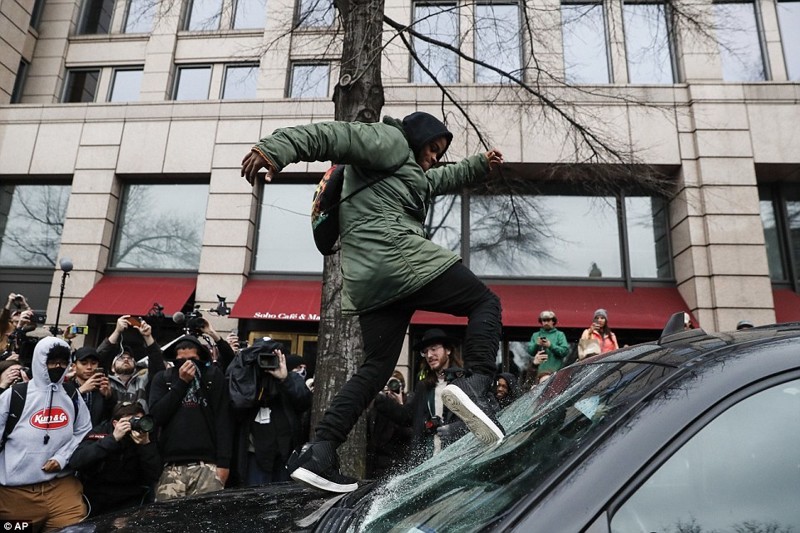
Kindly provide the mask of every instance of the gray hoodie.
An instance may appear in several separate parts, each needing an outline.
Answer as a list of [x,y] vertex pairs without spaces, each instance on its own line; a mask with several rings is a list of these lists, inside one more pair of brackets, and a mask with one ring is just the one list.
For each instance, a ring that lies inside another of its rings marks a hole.
[[[75,404],[62,386],[64,375],[55,383],[51,383],[46,366],[47,354],[53,346],[60,343],[67,346],[63,340],[48,336],[37,343],[34,350],[32,362],[32,379],[28,385],[25,404],[19,421],[9,436],[4,449],[0,454],[0,484],[6,486],[18,486],[44,482],[54,478],[72,474],[69,470],[64,470],[72,454],[91,427],[89,412],[83,400],[78,396],[78,413],[75,413]],[[11,387],[0,396],[0,435],[4,429],[9,411],[12,391]],[[55,460],[63,467],[60,472],[46,473],[41,469],[50,458]]]

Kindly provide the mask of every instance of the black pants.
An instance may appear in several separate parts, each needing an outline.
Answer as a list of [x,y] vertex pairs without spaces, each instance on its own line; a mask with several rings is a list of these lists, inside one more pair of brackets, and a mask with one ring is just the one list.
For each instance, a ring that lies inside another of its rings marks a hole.
[[315,430],[316,440],[343,443],[361,414],[392,375],[401,351],[407,329],[414,311],[419,310],[446,313],[469,318],[462,352],[466,367],[477,373],[493,376],[495,372],[495,361],[501,334],[501,308],[499,298],[467,268],[460,261],[416,292],[383,308],[359,316],[365,355],[364,362],[338,393]]

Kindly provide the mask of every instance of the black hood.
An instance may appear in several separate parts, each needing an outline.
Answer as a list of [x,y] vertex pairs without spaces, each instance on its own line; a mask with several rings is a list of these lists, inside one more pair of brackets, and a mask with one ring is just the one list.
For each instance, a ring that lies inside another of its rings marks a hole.
[[442,156],[446,152],[454,136],[441,121],[432,115],[424,112],[415,112],[405,117],[402,121],[404,131],[415,157],[418,157],[422,149],[430,142],[440,137],[446,138],[446,146]]
[[184,335],[171,343],[168,347],[163,350],[164,357],[165,359],[174,360],[176,357],[176,351],[175,347],[185,341],[189,341],[197,347],[198,355],[201,361],[211,361],[211,354],[207,347],[195,337],[190,335]]

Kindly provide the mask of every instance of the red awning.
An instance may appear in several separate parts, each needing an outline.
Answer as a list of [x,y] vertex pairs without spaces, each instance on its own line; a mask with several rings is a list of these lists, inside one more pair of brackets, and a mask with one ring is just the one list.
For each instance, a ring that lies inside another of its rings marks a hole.
[[319,316],[321,304],[321,281],[287,280],[249,280],[243,289],[230,314],[231,318],[313,321],[319,321]]
[[170,315],[181,310],[196,288],[196,278],[112,276],[104,276],[72,310],[73,314],[131,315],[144,316],[153,308],[154,302],[164,307],[163,314]]
[[[608,311],[610,327],[625,329],[662,329],[671,315],[676,312],[689,310],[677,290],[670,287],[642,287],[630,292],[621,287],[534,285],[509,285],[491,284],[491,288],[500,297],[503,309],[503,325],[509,327],[532,327],[536,325],[539,311],[550,308],[556,312],[560,327],[587,328],[596,309],[604,308]],[[318,321],[319,317],[321,296],[321,282],[296,280],[251,280],[245,286],[231,313],[232,318]],[[443,314],[420,311],[413,316],[412,324],[449,325],[466,324],[466,319]]]
[[789,289],[777,289],[773,291],[774,305],[777,323],[792,322],[800,322],[800,295]]

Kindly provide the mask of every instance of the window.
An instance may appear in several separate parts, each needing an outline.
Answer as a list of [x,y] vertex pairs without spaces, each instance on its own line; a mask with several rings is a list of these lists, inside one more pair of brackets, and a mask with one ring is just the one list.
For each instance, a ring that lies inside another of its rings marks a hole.
[[265,190],[261,202],[254,270],[258,271],[281,272],[297,272],[318,273],[322,272],[323,261],[314,243],[310,225],[309,206],[317,184],[278,184]]
[[211,73],[211,66],[194,66],[192,67],[179,67],[177,72],[175,89],[174,100],[207,100],[209,96]]
[[42,12],[45,4],[45,0],[35,0],[35,1],[31,15],[30,26],[39,31],[39,25],[41,21]]
[[257,78],[259,70],[257,63],[250,65],[230,65],[225,68],[225,79],[223,89],[222,99],[254,99],[256,96]]
[[630,266],[630,273],[632,278],[656,278],[663,279],[672,277],[671,264],[671,253],[669,245],[668,234],[667,202],[663,198],[644,196],[626,196],[625,201],[625,215]]
[[460,253],[462,234],[461,219],[461,197],[454,195],[442,195],[432,199],[426,218],[425,227],[426,233],[433,242],[449,250]]
[[662,3],[645,4],[635,3],[625,3],[623,9],[625,40],[629,83],[670,84],[674,81],[671,57],[671,50],[666,15],[666,6]]
[[64,94],[62,102],[72,103],[77,102],[94,102],[95,100],[98,82],[100,73],[99,69],[89,70],[79,70],[71,69],[67,71]]
[[606,83],[610,81],[604,10],[602,4],[593,3],[575,4],[562,3],[561,8],[565,74],[565,80],[569,83],[585,84],[596,83]]
[[138,101],[143,73],[143,69],[114,69],[113,78],[109,98],[109,102],[119,102]]
[[482,276],[541,278],[663,279],[672,279],[671,253],[669,242],[667,201],[659,197],[639,195],[599,196],[575,192],[565,194],[559,189],[547,189],[537,194],[525,193],[489,195],[476,194],[469,197],[469,241],[466,257],[473,272]]
[[724,81],[731,81],[740,82],[765,80],[766,76],[754,3],[715,3],[714,9],[717,38],[721,57]]
[[79,27],[79,34],[109,34],[115,0],[85,0],[82,15],[82,21]]
[[796,0],[789,1],[777,1],[777,8],[781,37],[788,79],[794,81],[800,80],[800,34],[797,30],[800,26],[800,1]]
[[61,240],[66,211],[71,189],[69,185],[23,185],[3,184],[0,188],[0,267],[51,267],[55,266]]
[[222,0],[191,0],[185,25],[185,29],[189,31],[211,31],[219,29],[222,10]]
[[[505,72],[516,75],[520,71],[521,57],[519,18],[519,8],[517,4],[478,4],[476,8],[475,32],[476,46],[476,58]],[[478,65],[475,72],[476,83],[500,83],[505,80],[498,73],[485,67]]]
[[[457,48],[459,41],[458,9],[456,3],[416,3],[414,7],[414,28],[418,33]],[[416,38],[412,42],[417,57],[440,83],[457,83],[459,79],[457,55],[453,52],[435,44]],[[412,81],[419,83],[435,83],[430,75],[412,57]]]
[[617,533],[633,531],[762,531],[789,532],[799,522],[795,498],[786,496],[800,493],[800,479],[797,474],[800,457],[800,419],[797,415],[800,410],[800,380],[794,380],[760,392],[735,404],[704,427],[667,460],[623,505],[611,519],[611,531]]
[[763,185],[759,186],[760,208],[771,280],[775,283],[782,283],[791,285],[794,290],[800,289],[800,185],[784,183],[785,184]]
[[237,0],[235,3],[235,11],[233,23],[233,29],[262,29],[265,27],[266,7],[266,0]]
[[616,203],[614,197],[514,195],[510,196],[475,196],[470,199],[470,265],[475,274],[489,276],[540,277],[576,277],[619,278],[623,275],[620,254],[620,242]]
[[125,21],[123,29],[123,33],[150,33],[153,28],[153,24],[156,11],[159,4],[150,0],[128,0]]
[[19,103],[21,100],[27,75],[29,63],[21,58],[16,75],[11,97],[10,103]]
[[289,98],[323,98],[328,95],[329,79],[329,64],[292,64]]
[[111,267],[157,270],[198,270],[208,195],[208,184],[127,184],[124,189],[111,263]]
[[327,27],[332,25],[334,21],[334,8],[332,0],[298,0],[297,15],[297,26],[302,27]]

